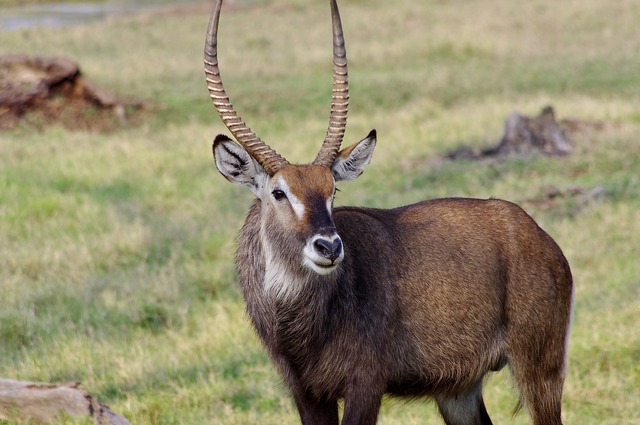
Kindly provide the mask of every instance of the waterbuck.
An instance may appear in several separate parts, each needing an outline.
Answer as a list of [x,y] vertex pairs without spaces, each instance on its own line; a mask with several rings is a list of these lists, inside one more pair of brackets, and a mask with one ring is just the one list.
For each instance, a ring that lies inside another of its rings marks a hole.
[[447,425],[491,424],[481,393],[486,373],[509,366],[535,425],[561,424],[561,402],[572,299],[572,279],[569,266],[558,245],[518,206],[498,199],[436,199],[388,210],[357,207],[332,208],[336,182],[356,179],[370,161],[376,141],[375,131],[356,144],[339,151],[346,125],[348,102],[347,62],[340,18],[335,0],[331,0],[334,72],[331,111],[327,135],[313,163],[292,165],[253,133],[232,106],[221,81],[217,58],[217,31],[222,0],[217,0],[210,19],[205,46],[205,74],[210,95],[222,120],[237,142],[218,134],[212,146],[219,173],[232,182],[247,186],[256,196],[240,233],[236,264],[248,314],[258,334],[291,391],[303,424],[338,424],[338,400],[344,400],[343,425],[375,424],[384,394],[407,397],[433,396]]

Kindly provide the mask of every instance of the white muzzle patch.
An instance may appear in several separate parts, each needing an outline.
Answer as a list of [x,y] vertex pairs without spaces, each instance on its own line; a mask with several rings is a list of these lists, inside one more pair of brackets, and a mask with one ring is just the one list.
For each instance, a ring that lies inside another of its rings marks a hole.
[[[316,235],[309,240],[304,249],[304,257],[303,264],[308,268],[314,272],[321,275],[326,275],[334,271],[344,258],[344,250],[339,236],[336,234],[330,237]],[[321,254],[318,250],[317,243],[321,239],[326,241],[329,245],[334,245],[336,241],[340,241],[340,248],[339,253],[334,259]]]

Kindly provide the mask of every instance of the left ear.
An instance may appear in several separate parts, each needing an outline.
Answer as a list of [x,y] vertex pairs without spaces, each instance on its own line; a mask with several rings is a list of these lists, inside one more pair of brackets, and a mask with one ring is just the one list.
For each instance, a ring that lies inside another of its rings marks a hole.
[[221,174],[229,181],[249,187],[256,196],[260,197],[260,190],[267,178],[267,175],[263,168],[251,157],[241,145],[233,141],[224,135],[218,135],[215,139],[213,145],[213,152],[216,166]]
[[370,163],[376,143],[376,130],[372,130],[366,138],[340,151],[337,156],[331,168],[334,177],[336,182],[354,180],[363,173],[366,166]]

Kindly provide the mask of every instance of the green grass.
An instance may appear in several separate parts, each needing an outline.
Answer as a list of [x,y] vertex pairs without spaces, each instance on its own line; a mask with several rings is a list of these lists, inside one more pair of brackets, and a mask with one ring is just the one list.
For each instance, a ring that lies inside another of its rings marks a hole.
[[[245,317],[233,270],[234,239],[253,195],[228,183],[215,170],[209,148],[213,135],[226,131],[214,112],[205,89],[201,56],[208,15],[193,13],[118,20],[89,26],[0,32],[0,52],[69,56],[78,61],[87,77],[114,93],[148,100],[157,105],[144,125],[111,133],[71,132],[56,126],[38,132],[27,126],[0,134],[0,373],[1,377],[43,381],[80,380],[91,393],[136,424],[297,424],[296,410]],[[345,143],[353,143],[375,127],[380,137],[372,165],[357,182],[342,185],[337,203],[389,207],[440,196],[500,197],[522,204],[559,243],[572,265],[576,284],[576,302],[564,403],[565,423],[598,424],[637,424],[640,420],[640,148],[637,141],[640,128],[640,40],[637,36],[640,4],[594,0],[577,3],[488,1],[484,2],[347,1],[341,5],[349,55],[352,92],[350,124]],[[254,8],[225,9],[221,22],[221,67],[233,104],[262,137],[293,162],[311,160],[326,131],[330,93],[330,26],[326,2],[278,1]],[[609,122],[605,129],[576,136],[572,155],[562,158],[509,159],[495,162],[441,162],[434,157],[463,145],[485,147],[499,139],[505,117],[514,109],[533,115],[550,102],[559,116]],[[526,413],[510,418],[517,399],[508,374],[500,373],[488,380],[484,396],[495,423],[530,424]],[[387,401],[383,406],[380,424],[441,424],[434,404]],[[582,203],[566,198],[545,209],[532,202],[550,186],[564,188],[576,185],[605,188],[606,196]]]

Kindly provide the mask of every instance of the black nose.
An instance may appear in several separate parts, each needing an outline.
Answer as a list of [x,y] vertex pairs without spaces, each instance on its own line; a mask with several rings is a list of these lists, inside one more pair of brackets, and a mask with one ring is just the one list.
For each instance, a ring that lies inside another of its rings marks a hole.
[[337,238],[332,241],[323,238],[319,238],[314,241],[314,247],[319,254],[323,257],[328,259],[332,262],[336,260],[341,254],[342,250],[342,244],[341,239]]

